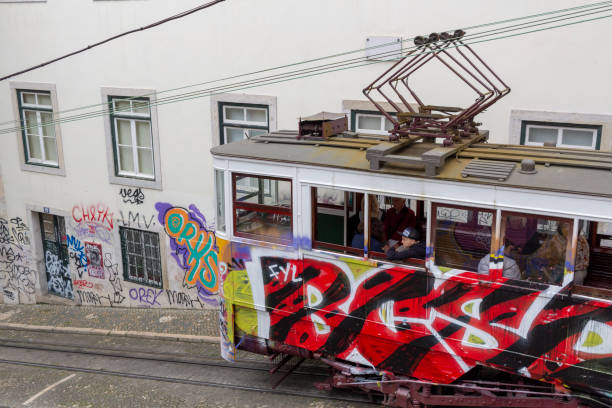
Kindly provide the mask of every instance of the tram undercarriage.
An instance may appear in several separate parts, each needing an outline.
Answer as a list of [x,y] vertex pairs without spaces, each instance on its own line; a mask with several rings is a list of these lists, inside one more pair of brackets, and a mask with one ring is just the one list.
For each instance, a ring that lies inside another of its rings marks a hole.
[[410,408],[447,407],[451,406],[464,407],[561,408],[607,407],[610,405],[586,395],[577,393],[563,387],[533,380],[483,366],[477,366],[460,379],[450,384],[441,384],[386,372],[382,372],[370,367],[326,357],[308,350],[277,342],[246,335],[237,339],[238,349],[268,356],[276,363],[269,373],[276,374],[282,367],[286,368],[285,373],[272,385],[276,387],[307,359],[317,359],[329,366],[330,375],[326,380],[316,383],[315,387],[321,390],[350,389],[367,395],[370,400],[389,407]]

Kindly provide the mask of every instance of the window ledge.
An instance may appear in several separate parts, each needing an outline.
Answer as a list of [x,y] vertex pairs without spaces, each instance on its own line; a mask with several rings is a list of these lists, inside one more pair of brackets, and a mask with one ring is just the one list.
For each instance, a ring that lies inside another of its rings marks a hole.
[[28,171],[32,172],[49,174],[51,175],[66,176],[65,169],[60,167],[41,164],[23,163],[22,161],[21,166],[22,171]]
[[161,180],[149,179],[135,177],[123,176],[119,175],[119,176],[110,174],[110,183],[113,184],[131,187],[146,188],[158,190],[162,190],[162,185]]

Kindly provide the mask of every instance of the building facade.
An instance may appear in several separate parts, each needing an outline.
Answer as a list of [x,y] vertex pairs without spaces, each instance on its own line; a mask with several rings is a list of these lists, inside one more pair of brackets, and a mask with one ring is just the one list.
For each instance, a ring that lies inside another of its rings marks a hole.
[[[210,148],[275,129],[296,129],[298,118],[320,111],[346,112],[352,130],[383,134],[389,124],[362,95],[362,89],[393,63],[373,56],[355,69],[340,70],[331,65],[328,73],[317,75],[314,67],[353,58],[365,58],[367,44],[417,35],[583,5],[579,1],[513,2],[511,6],[475,0],[414,6],[403,1],[379,2],[345,0],[326,2],[228,0],[208,9],[158,27],[127,36],[53,64],[0,82],[0,269],[0,303],[56,302],[82,305],[191,308],[216,307],[219,282],[214,225],[218,222],[214,198],[215,184]],[[599,49],[598,41],[611,33],[605,19],[473,46],[514,91],[479,118],[495,143],[548,144],[598,150],[612,150],[612,116],[607,99],[612,90],[607,73],[612,57]],[[91,0],[76,2],[64,0],[0,0],[0,74],[5,75],[32,66],[122,32],[139,27],[201,4],[194,0],[176,3],[159,0]],[[434,104],[458,106],[471,102],[470,95],[455,78],[435,69],[416,78],[418,88]],[[291,64],[350,51],[361,51],[301,65]],[[294,72],[307,67],[313,71]]]

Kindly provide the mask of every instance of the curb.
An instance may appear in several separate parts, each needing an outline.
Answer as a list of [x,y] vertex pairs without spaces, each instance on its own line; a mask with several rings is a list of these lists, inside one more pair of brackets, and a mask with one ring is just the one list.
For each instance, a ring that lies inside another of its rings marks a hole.
[[166,340],[187,342],[200,343],[220,343],[220,337],[166,333],[162,333],[142,331],[128,331],[105,329],[70,327],[32,325],[13,323],[0,323],[0,329],[58,333],[67,334],[101,335],[106,336],[127,337],[157,340]]

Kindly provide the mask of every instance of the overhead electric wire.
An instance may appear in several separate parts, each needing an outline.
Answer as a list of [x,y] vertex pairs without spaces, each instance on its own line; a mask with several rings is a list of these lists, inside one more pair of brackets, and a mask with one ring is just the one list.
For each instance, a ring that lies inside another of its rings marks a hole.
[[[199,90],[183,94],[176,95],[151,102],[149,106],[153,106],[201,97],[209,96],[214,94],[226,92],[229,90],[233,91],[282,82],[300,78],[308,77],[322,74],[381,62],[379,61],[371,61],[364,64],[356,65],[353,61],[360,62],[365,58],[358,58],[351,60],[338,62],[321,66],[260,78],[203,90]],[[55,123],[67,122],[109,114],[110,110],[106,110],[82,114],[43,123],[42,125],[49,125]],[[544,28],[486,40],[467,42],[467,44],[483,42],[526,34],[533,32],[545,30],[609,17],[610,16],[604,16],[598,18],[578,21],[573,23],[554,26]],[[490,36],[499,33],[511,31],[507,26],[501,29],[488,31],[495,31],[495,34],[482,35],[479,33],[472,34],[471,37],[478,38]],[[302,74],[312,70],[316,71],[325,70],[325,71],[312,74],[299,76],[295,78],[286,78]],[[332,66],[341,66],[354,64],[353,66],[339,69],[327,69]],[[7,133],[22,127],[17,128],[0,130],[0,133]],[[518,24],[520,25],[531,24],[531,26],[543,25],[541,24],[532,24],[533,22]],[[284,78],[283,80],[277,81],[278,78]],[[566,18],[552,21],[566,20]],[[116,110],[113,112],[120,112],[120,110]],[[584,14],[578,17],[581,17],[588,14]],[[398,52],[391,52],[397,55]]]
[[0,81],[34,70],[80,53],[87,51],[91,49],[127,35],[146,30],[163,24],[181,18],[212,6],[224,1],[226,0],[214,0],[191,9],[155,22],[145,26],[124,32],[87,46],[83,48],[53,59],[36,65],[32,67],[1,77]]
[[[155,106],[203,97],[225,92],[241,90],[293,80],[373,64],[382,61],[368,61],[362,64],[356,64],[367,59],[365,56],[351,59],[278,74],[210,88],[166,97],[150,102],[150,106]],[[550,27],[550,23],[564,20],[573,19],[612,10],[603,5],[592,9],[567,14],[563,16],[555,16],[544,19],[517,24],[467,35],[463,39],[466,44],[471,44],[485,42],[522,35],[605,18],[611,17],[612,15],[601,16],[596,18],[581,20]],[[105,115],[111,112],[107,109],[100,111],[90,112],[49,121],[41,125],[48,125],[85,119]],[[516,33],[504,36],[476,41],[472,40],[494,36],[506,32],[546,25],[538,29]],[[402,51],[384,52],[376,55],[389,57],[410,51],[408,50]],[[0,134],[22,129],[22,127],[0,129]],[[591,10],[606,8],[595,13]],[[513,19],[515,22],[521,18]],[[427,51],[421,54],[433,52]],[[492,25],[491,23],[482,26]],[[120,112],[119,109],[113,112]],[[612,2],[603,2],[608,4]],[[411,54],[415,56],[420,54]],[[603,3],[595,3],[598,5]]]
[[[160,91],[156,91],[150,94],[140,94],[138,98],[155,95],[208,84],[252,75],[276,70],[323,60],[342,56],[395,44],[397,42],[393,41],[391,42],[325,56],[264,69],[242,74],[238,74],[226,77],[194,84],[187,85]],[[588,9],[592,10],[598,8],[597,6],[612,4],[612,0],[601,1],[584,5],[561,9],[524,16],[507,19],[460,28],[465,31],[468,30],[496,25],[548,15],[563,13],[567,11],[576,10]],[[59,111],[53,113],[56,115],[84,109],[107,105],[107,103],[98,103]],[[11,123],[18,123],[21,121],[12,119],[4,122],[0,122],[0,126]],[[402,43],[414,40],[414,37],[401,40]],[[183,13],[190,13],[193,9]],[[137,98],[137,97],[133,97],[126,100]],[[543,20],[534,20],[538,22]]]

